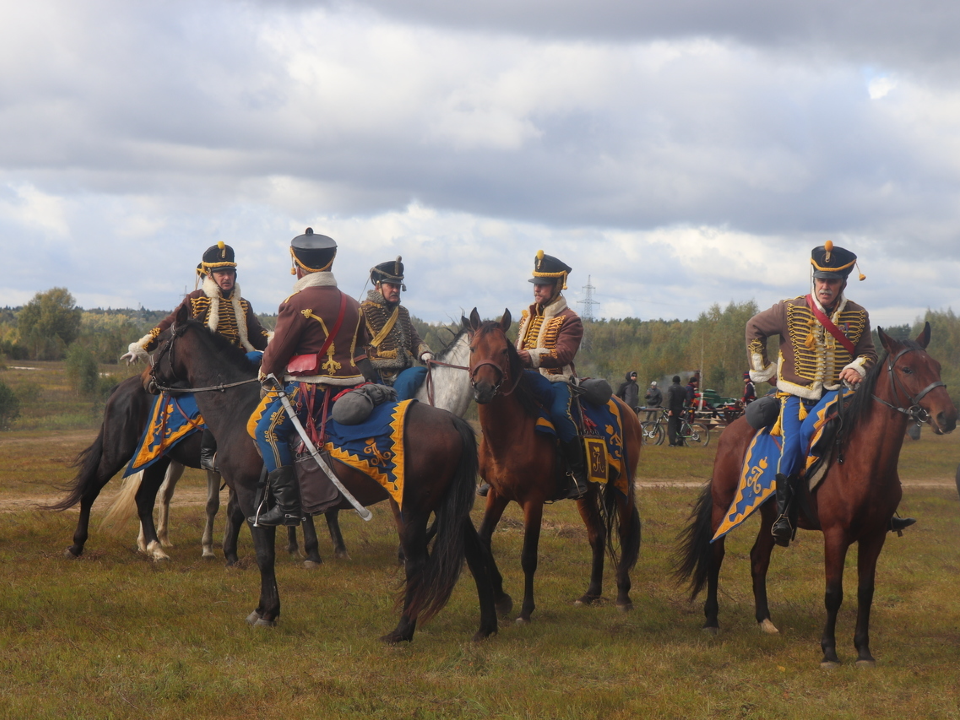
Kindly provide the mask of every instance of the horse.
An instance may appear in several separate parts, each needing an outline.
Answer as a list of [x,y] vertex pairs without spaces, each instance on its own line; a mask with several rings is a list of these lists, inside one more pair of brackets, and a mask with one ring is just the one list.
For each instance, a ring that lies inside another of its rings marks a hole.
[[[402,501],[402,523],[397,525],[405,560],[401,615],[397,627],[380,639],[390,643],[412,640],[417,623],[435,615],[447,603],[466,559],[475,580],[480,607],[480,627],[473,639],[479,640],[497,632],[497,617],[490,578],[496,568],[492,556],[480,541],[469,515],[473,503],[478,462],[475,436],[468,423],[449,413],[416,401],[407,410],[405,422],[404,463],[405,477]],[[263,463],[245,424],[259,403],[259,385],[243,353],[180,311],[175,320],[170,337],[159,346],[151,373],[158,387],[175,384],[192,388],[202,415],[217,438],[222,452],[221,473],[233,490],[244,516],[254,516]],[[280,615],[280,599],[275,576],[275,528],[251,526],[261,580],[259,603],[246,620],[256,626],[274,626]],[[331,462],[341,483],[364,506],[391,499],[384,487],[361,472],[335,460]],[[427,522],[431,513],[436,514],[436,533],[430,553],[427,548]],[[343,499],[339,509],[352,507]]]
[[[937,435],[953,431],[958,414],[940,378],[940,364],[925,352],[930,339],[929,322],[915,341],[898,342],[877,328],[885,354],[867,373],[860,386],[841,411],[842,445],[834,444],[830,465],[821,483],[813,490],[805,489],[800,501],[799,527],[823,532],[826,586],[824,600],[827,616],[821,639],[822,667],[831,668],[839,665],[835,634],[837,617],[843,598],[842,578],[847,551],[854,542],[858,544],[858,609],[854,639],[858,667],[876,664],[869,646],[869,624],[877,561],[902,494],[896,467],[908,422],[928,421]],[[711,480],[704,486],[685,530],[681,534],[675,569],[677,581],[690,583],[692,601],[706,585],[704,630],[715,634],[719,629],[717,592],[719,574],[724,555],[724,538],[712,539],[734,499],[747,447],[755,432],[743,417],[729,425],[720,438]],[[775,518],[775,502],[761,505],[761,527],[750,554],[756,620],[763,632],[775,635],[778,631],[771,620],[766,591],[766,575],[774,542],[770,531]]]
[[[534,429],[538,413],[518,352],[505,336],[511,324],[510,311],[506,310],[499,322],[482,322],[475,308],[462,322],[470,337],[470,378],[478,405],[482,437],[480,449],[480,474],[490,486],[479,534],[482,541],[489,549],[493,533],[507,505],[512,501],[521,506],[524,514],[524,535],[521,562],[525,577],[524,596],[517,624],[528,623],[535,607],[533,582],[537,564],[538,546],[544,502],[556,499],[559,468],[555,441]],[[629,490],[625,496],[615,489],[612,481],[600,488],[591,481],[586,495],[577,501],[579,513],[586,526],[592,551],[592,570],[587,592],[575,602],[579,605],[589,605],[601,597],[605,551],[609,551],[616,566],[617,595],[616,604],[621,611],[631,610],[630,571],[638,559],[641,536],[640,519],[635,500],[634,483],[642,436],[640,423],[634,411],[616,399],[621,414],[623,437],[623,463]],[[495,597],[501,611],[512,602],[504,592],[499,572],[493,575]],[[615,551],[612,532],[615,520],[620,542],[619,559]]]

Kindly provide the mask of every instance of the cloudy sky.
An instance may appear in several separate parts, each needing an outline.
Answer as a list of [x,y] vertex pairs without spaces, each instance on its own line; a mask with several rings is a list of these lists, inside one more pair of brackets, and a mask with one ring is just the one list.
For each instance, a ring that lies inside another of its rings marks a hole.
[[858,253],[866,282],[853,281],[847,295],[869,307],[875,325],[909,323],[927,308],[960,310],[960,42],[960,4],[943,0],[909,4],[896,0],[800,1],[486,0],[482,3],[418,0],[245,2],[211,1],[35,0],[6,6],[0,36],[0,305],[19,305],[52,286],[67,286],[81,306],[171,308],[194,283],[193,269],[205,248],[221,239],[237,249],[242,291],[258,311],[273,311],[290,289],[288,242],[308,225],[337,239],[340,249],[335,271],[343,290],[360,297],[370,265],[402,255],[407,266],[406,306],[425,320],[444,321],[476,306],[485,317],[527,304],[533,255],[541,248],[574,266],[567,295],[583,311],[589,277],[598,317],[693,318],[714,302],[755,300],[761,307],[807,290],[809,249],[829,239]]

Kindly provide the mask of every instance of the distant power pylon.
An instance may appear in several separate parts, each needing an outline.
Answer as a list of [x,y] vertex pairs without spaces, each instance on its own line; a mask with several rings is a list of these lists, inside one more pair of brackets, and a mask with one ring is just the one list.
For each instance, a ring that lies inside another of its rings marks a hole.
[[582,288],[585,293],[585,298],[577,302],[583,306],[581,316],[583,320],[595,320],[593,306],[597,306],[601,304],[593,299],[593,292],[596,288],[591,284],[591,276],[588,275],[588,284]]

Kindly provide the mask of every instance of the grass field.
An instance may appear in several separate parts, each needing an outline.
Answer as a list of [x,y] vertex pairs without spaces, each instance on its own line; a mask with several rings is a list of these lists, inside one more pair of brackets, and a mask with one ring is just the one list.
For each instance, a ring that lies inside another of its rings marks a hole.
[[[715,638],[702,633],[701,599],[692,604],[669,578],[670,556],[698,489],[687,485],[708,478],[717,438],[705,449],[644,448],[639,496],[645,538],[633,579],[634,612],[621,615],[609,601],[586,609],[571,605],[586,587],[590,559],[584,531],[572,502],[547,508],[537,580],[538,602],[532,625],[519,627],[505,620],[498,635],[478,645],[469,641],[479,622],[473,581],[465,573],[450,604],[406,646],[386,647],[376,639],[396,624],[392,594],[401,578],[395,561],[396,539],[387,507],[376,507],[370,524],[346,512],[342,522],[351,560],[332,560],[327,541],[320,541],[326,564],[308,572],[293,558],[281,557],[277,573],[284,613],[276,629],[251,629],[243,620],[256,604],[259,580],[248,532],[242,534],[240,568],[200,560],[201,504],[174,503],[171,562],[156,564],[135,553],[135,526],[116,538],[94,529],[83,558],[64,559],[77,516],[36,511],[30,504],[59,496],[54,486],[73,476],[66,462],[93,439],[89,428],[50,433],[39,428],[0,434],[0,582],[4,588],[0,621],[0,717],[7,718],[661,718],[960,718],[960,602],[957,591],[960,562],[960,503],[952,481],[960,455],[960,434],[905,442],[901,470],[906,487],[901,511],[920,519],[901,539],[891,535],[880,559],[872,627],[875,670],[857,670],[852,640],[856,600],[856,552],[848,556],[847,592],[837,631],[843,667],[829,672],[819,669],[819,637],[824,617],[820,534],[801,532],[799,542],[774,554],[769,580],[771,608],[780,636],[764,636],[755,629],[747,556],[757,527],[754,519],[729,537],[721,588],[721,632]],[[522,591],[520,513],[511,507],[493,541],[508,592],[518,601]],[[181,485],[184,497],[195,497],[204,486],[200,474],[189,470]],[[102,512],[119,483],[113,481],[98,506]]]

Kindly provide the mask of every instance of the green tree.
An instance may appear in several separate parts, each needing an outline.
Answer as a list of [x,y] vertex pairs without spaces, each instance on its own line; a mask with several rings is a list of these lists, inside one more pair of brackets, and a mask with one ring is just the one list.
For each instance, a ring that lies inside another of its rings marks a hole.
[[0,380],[0,431],[9,429],[14,421],[19,417],[20,411],[20,403],[19,399],[11,388]]
[[68,378],[73,388],[78,394],[86,396],[97,394],[100,385],[99,368],[96,359],[91,351],[79,343],[75,343],[68,349],[66,357],[66,366]]
[[75,307],[75,300],[66,288],[53,288],[45,292],[39,293],[20,311],[17,319],[18,333],[22,343],[28,347],[33,359],[57,359],[63,356],[64,350],[79,336],[82,314],[82,310]]

